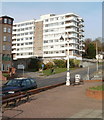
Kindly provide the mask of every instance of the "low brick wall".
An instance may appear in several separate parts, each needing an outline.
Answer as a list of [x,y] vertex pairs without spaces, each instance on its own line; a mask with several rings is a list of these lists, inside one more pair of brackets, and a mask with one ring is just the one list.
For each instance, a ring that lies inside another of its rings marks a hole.
[[7,80],[7,78],[3,76],[1,70],[0,72],[0,80]]
[[86,95],[89,97],[100,100],[104,100],[104,91],[100,91],[87,89],[86,91]]

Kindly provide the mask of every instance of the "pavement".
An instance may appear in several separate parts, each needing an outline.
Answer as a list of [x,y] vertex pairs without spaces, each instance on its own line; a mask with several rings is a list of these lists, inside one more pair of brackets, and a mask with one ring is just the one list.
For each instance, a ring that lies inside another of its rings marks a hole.
[[31,99],[27,102],[26,103],[22,102],[17,107],[5,109],[4,113],[3,114],[3,118],[5,118],[5,120],[7,120],[7,118],[102,118],[102,100],[97,100],[86,96],[86,89],[93,86],[102,85],[102,82],[100,81],[98,82],[86,82],[82,85],[68,86],[65,85],[48,90],[34,95],[29,98]]

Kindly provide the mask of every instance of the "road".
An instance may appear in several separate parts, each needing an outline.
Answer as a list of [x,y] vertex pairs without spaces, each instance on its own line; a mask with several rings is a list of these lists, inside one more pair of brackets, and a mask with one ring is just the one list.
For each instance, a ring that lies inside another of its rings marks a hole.
[[[40,78],[36,78],[36,80],[38,87],[42,87],[50,85],[52,85],[64,82],[66,81],[66,72],[63,73],[55,75],[53,75],[50,77],[43,78],[45,77]],[[69,80],[74,81],[74,78],[75,74],[80,74],[83,80],[84,80],[84,79],[88,72],[88,67],[84,68],[82,68],[70,71],[71,79]],[[89,68],[89,72],[90,80],[93,76],[93,73],[96,72],[96,65],[92,66],[90,66]],[[99,69],[103,68],[101,67],[103,66],[99,66]]]

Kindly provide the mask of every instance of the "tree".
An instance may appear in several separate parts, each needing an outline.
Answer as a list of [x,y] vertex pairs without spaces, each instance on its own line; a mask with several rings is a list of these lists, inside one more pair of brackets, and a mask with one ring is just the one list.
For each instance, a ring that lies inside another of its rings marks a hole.
[[95,46],[95,48],[97,43],[98,53],[102,51],[102,40],[99,36],[99,38],[96,38],[93,42],[93,43]]
[[85,47],[85,53],[84,53],[81,55],[85,58],[88,58],[88,50],[89,46],[92,41],[92,39],[90,38],[85,39],[85,43],[84,41]]
[[31,69],[29,70],[33,69],[34,71],[38,71],[41,66],[42,61],[39,59],[35,58],[31,58],[30,62],[28,66],[28,69]]
[[87,50],[87,58],[93,59],[94,57],[95,59],[96,53],[96,49],[94,44],[92,43],[90,43]]

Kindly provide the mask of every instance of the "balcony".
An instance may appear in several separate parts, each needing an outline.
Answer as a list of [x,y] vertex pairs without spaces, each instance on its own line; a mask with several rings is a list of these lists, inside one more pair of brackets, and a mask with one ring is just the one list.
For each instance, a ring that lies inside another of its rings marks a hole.
[[65,26],[73,26],[78,27],[77,24],[76,24],[73,22],[67,22],[66,21]]
[[81,37],[83,37],[85,36],[81,33],[79,33],[80,38]]
[[85,44],[81,43],[81,44],[78,45],[85,47]]
[[13,44],[12,48],[16,48],[18,46],[14,45]]
[[84,26],[81,22],[79,25],[80,27],[84,27]]
[[16,53],[18,51],[14,50],[13,49],[12,53]]
[[73,32],[78,33],[78,31],[74,29],[67,29],[64,31],[69,32]]
[[80,29],[79,32],[84,32],[84,30],[82,29]]
[[2,57],[2,60],[5,61],[11,61],[11,58],[9,57]]
[[[79,44],[79,43],[75,41],[77,40],[69,40],[69,42],[68,43],[73,44]],[[67,40],[66,42],[67,44]]]
[[78,19],[76,17],[72,16],[66,16],[66,22],[68,20],[72,21],[76,21],[77,23]]

